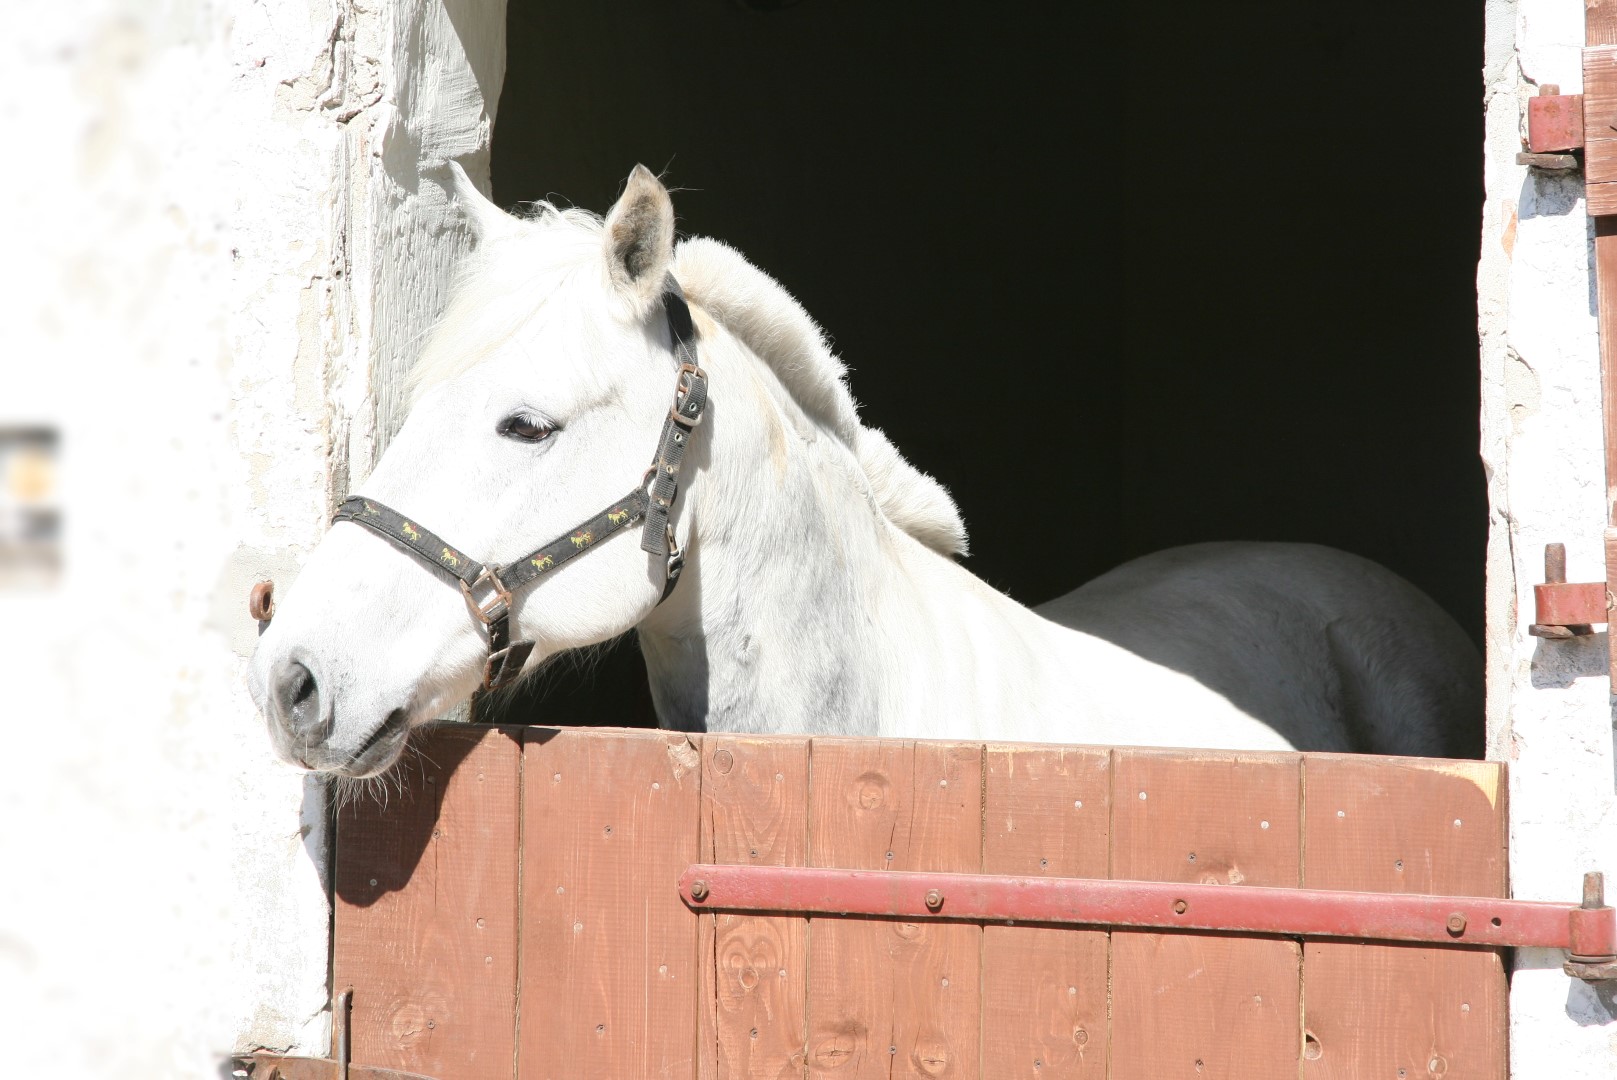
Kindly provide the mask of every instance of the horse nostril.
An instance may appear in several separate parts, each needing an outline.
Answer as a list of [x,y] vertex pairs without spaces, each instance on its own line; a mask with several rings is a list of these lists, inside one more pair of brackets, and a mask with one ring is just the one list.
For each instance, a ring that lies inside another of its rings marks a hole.
[[322,708],[318,684],[314,674],[299,661],[284,661],[277,669],[274,677],[272,698],[281,724],[293,735],[307,745],[322,742],[330,733],[329,719]]

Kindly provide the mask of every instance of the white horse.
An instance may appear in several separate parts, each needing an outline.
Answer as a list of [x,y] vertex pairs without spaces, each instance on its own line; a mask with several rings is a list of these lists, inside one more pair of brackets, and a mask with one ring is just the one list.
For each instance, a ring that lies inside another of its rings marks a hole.
[[[1264,749],[1292,748],[1453,755],[1481,740],[1481,660],[1460,628],[1414,587],[1373,563],[1323,547],[1282,544],[1201,544],[1139,559],[1034,612],[992,589],[954,561],[967,548],[962,520],[944,488],[906,462],[881,432],[861,424],[843,372],[815,323],[783,288],[727,245],[703,238],[675,243],[673,207],[662,183],[640,166],[606,219],[544,206],[534,218],[512,218],[482,198],[457,166],[455,188],[479,239],[470,267],[415,367],[413,411],[359,494],[446,538],[443,559],[519,560],[645,483],[647,462],[669,428],[680,346],[662,301],[668,274],[683,288],[710,397],[704,422],[690,430],[667,531],[686,559],[677,587],[664,598],[668,558],[635,544],[633,527],[538,577],[510,599],[512,635],[534,644],[514,661],[533,671],[550,656],[638,630],[660,724],[676,729]],[[378,775],[396,760],[408,734],[477,690],[489,637],[452,582],[423,566],[427,554],[343,519],[312,553],[260,641],[249,680],[281,756],[306,767],[354,776]],[[1050,536],[1052,559],[1068,538]]]

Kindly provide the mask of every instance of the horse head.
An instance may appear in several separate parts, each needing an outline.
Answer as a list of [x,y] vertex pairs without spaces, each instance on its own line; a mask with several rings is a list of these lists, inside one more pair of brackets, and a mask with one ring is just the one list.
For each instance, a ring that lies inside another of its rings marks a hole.
[[678,503],[659,512],[656,485],[648,486],[648,466],[692,430],[670,423],[670,409],[692,397],[691,373],[680,365],[680,302],[668,272],[673,255],[674,213],[666,188],[640,166],[604,221],[579,211],[554,210],[531,218],[513,218],[487,202],[455,165],[456,190],[477,238],[474,253],[411,375],[415,400],[402,428],[308,559],[259,642],[249,680],[279,756],[304,767],[358,777],[377,775],[396,762],[409,732],[465,698],[484,681],[496,615],[504,614],[515,651],[503,654],[502,680],[554,653],[611,639],[639,623],[666,594],[671,560],[657,542],[677,540],[682,522]]

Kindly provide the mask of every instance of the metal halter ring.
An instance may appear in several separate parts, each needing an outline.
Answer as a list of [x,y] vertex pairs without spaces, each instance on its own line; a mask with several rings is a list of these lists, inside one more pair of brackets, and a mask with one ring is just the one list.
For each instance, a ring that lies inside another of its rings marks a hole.
[[679,367],[676,400],[670,409],[670,417],[684,427],[693,428],[702,424],[703,412],[698,412],[693,416],[685,414],[682,410],[689,397],[689,387],[687,376],[693,376],[705,380],[706,374],[699,366],[686,362],[681,362]]
[[[471,584],[461,581],[460,586],[467,605],[474,617],[487,626],[509,614],[511,607],[511,593],[504,585],[491,567],[485,567],[482,572]],[[482,605],[474,598],[473,590],[487,581],[495,591]]]

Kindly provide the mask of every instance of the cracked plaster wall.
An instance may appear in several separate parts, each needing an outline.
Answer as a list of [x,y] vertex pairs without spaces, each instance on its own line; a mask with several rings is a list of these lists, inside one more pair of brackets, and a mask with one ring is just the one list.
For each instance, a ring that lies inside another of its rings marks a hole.
[[[1510,763],[1511,865],[1513,895],[1531,899],[1575,900],[1583,871],[1600,868],[1617,885],[1617,801],[1614,797],[1614,738],[1604,635],[1567,642],[1544,641],[1526,634],[1533,612],[1532,584],[1543,580],[1544,544],[1567,543],[1569,580],[1601,580],[1604,476],[1591,234],[1582,199],[1582,177],[1531,172],[1515,163],[1524,128],[1525,102],[1541,83],[1558,83],[1566,94],[1580,91],[1584,9],[1579,0],[1491,0],[1487,3],[1485,201],[1478,279],[1483,396],[1482,441],[1491,510],[1488,569],[1489,756]],[[1617,1078],[1617,1026],[1613,999],[1561,974],[1559,954],[1521,949],[1516,955],[1511,994],[1511,1075],[1518,1079]]]
[[0,120],[15,152],[4,182],[10,229],[0,345],[0,422],[53,423],[62,430],[66,571],[51,592],[0,592],[0,702],[12,765],[0,802],[0,1006],[12,1031],[5,1069],[21,1076],[215,1077],[222,1055],[261,1046],[324,1054],[328,1037],[326,827],[320,788],[275,763],[242,681],[255,633],[243,607],[250,582],[272,576],[284,587],[322,532],[333,497],[366,472],[400,416],[399,379],[467,241],[432,178],[450,156],[486,183],[488,141],[504,65],[504,0],[180,2],[24,0],[0,49]]

